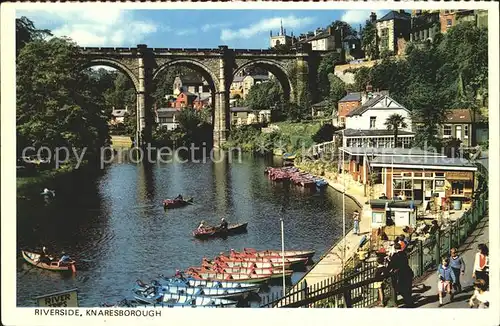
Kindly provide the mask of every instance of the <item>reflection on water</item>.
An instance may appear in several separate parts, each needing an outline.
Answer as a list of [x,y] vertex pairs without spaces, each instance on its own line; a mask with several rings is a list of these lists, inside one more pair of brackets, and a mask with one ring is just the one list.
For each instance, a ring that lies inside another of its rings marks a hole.
[[[135,280],[139,278],[148,281],[160,274],[171,275],[175,270],[200,265],[202,257],[213,257],[220,252],[247,247],[262,249],[281,249],[280,216],[285,217],[285,249],[315,249],[317,259],[342,234],[341,195],[330,188],[320,193],[294,187],[287,183],[271,183],[262,172],[267,165],[280,164],[271,158],[255,158],[246,154],[240,159],[226,157],[216,157],[217,163],[180,163],[176,157],[173,163],[138,164],[127,162],[112,164],[99,176],[74,178],[55,185],[57,196],[54,202],[45,207],[41,198],[18,202],[18,257],[20,248],[37,249],[46,244],[57,253],[64,250],[81,262],[76,277],[29,267],[20,257],[18,261],[17,299],[20,306],[34,305],[33,296],[78,287],[81,306],[96,306],[103,301],[116,301],[130,295]],[[192,233],[201,219],[210,224],[218,224],[222,216],[231,223],[248,222],[248,233],[221,239],[200,241],[193,238]],[[160,203],[179,194],[194,198],[194,204],[183,208],[164,211]],[[351,212],[355,206],[347,200],[347,213]],[[299,273],[292,278],[297,281]]]

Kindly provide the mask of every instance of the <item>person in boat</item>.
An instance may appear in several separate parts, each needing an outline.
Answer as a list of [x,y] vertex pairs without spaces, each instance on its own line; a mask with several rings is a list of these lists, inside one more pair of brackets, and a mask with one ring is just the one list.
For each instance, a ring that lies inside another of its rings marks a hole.
[[183,197],[180,193],[175,199],[175,200],[182,201],[183,199]]
[[224,217],[222,218],[221,219],[221,223],[219,227],[222,230],[227,230],[228,228],[228,223],[225,219]]
[[70,256],[68,255],[64,252],[62,252],[62,256],[59,261],[58,263],[61,264],[66,264],[70,262],[71,260]]
[[206,226],[205,225],[205,221],[201,221],[197,229],[197,230],[201,232],[205,230]]

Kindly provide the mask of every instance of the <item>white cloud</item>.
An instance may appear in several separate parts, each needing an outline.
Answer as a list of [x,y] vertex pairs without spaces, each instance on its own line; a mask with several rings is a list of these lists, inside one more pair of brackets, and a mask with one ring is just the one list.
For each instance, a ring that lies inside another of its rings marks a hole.
[[201,27],[201,31],[204,32],[206,32],[212,29],[216,29],[221,28],[228,27],[231,25],[228,23],[218,23],[214,24],[206,24]]
[[377,18],[381,18],[382,14],[382,12],[381,11],[371,10],[347,10],[342,16],[340,20],[348,23],[352,25],[355,24],[363,24],[368,20],[369,20],[371,12],[375,12],[377,14]]
[[311,24],[315,20],[311,17],[301,17],[290,16],[286,17],[278,17],[267,19],[260,20],[260,21],[247,27],[236,30],[226,29],[222,29],[220,37],[222,41],[229,41],[235,39],[248,39],[260,33],[267,33],[271,30],[279,29],[281,25],[281,21],[283,22],[283,26],[287,29],[300,28]]
[[18,13],[18,16],[24,15],[34,22],[36,27],[56,26],[51,28],[54,35],[58,37],[65,36],[69,37],[79,45],[84,46],[127,47],[143,43],[146,36],[159,30],[169,29],[166,27],[160,26],[151,22],[134,19],[132,12],[111,7],[105,7],[101,6],[97,9],[77,8],[70,9],[63,6],[57,9],[35,10],[24,10]]

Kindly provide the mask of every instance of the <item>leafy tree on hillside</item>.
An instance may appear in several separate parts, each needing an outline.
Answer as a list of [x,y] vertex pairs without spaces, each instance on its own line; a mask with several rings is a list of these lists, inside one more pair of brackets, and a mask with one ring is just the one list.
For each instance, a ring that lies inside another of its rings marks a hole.
[[331,72],[328,76],[329,79],[330,89],[329,97],[328,98],[329,102],[334,109],[334,111],[337,107],[337,105],[339,100],[346,95],[346,86],[344,82],[338,77],[336,76],[332,73]]
[[100,147],[108,141],[108,127],[107,123],[109,116],[105,114],[105,108],[103,96],[87,73],[81,71],[79,67],[85,60],[80,54],[76,44],[64,38],[53,38],[48,41],[38,40],[27,43],[20,52],[17,61],[17,132],[27,144],[39,149],[39,146],[76,148],[78,149],[87,148],[86,154],[97,154]]
[[372,60],[374,59],[378,59],[379,57],[378,40],[378,36],[377,31],[375,25],[368,21],[367,21],[364,28],[362,32],[362,46],[365,53],[366,57]]
[[21,50],[27,43],[39,40],[43,40],[48,37],[52,35],[51,31],[47,29],[39,29],[35,28],[34,23],[26,17],[22,16],[21,18],[16,18],[16,55],[18,55]]
[[322,58],[318,67],[317,78],[317,82],[320,100],[326,99],[329,95],[331,87],[330,88],[329,74],[333,73],[335,65],[338,61],[338,54],[333,52],[326,55]]

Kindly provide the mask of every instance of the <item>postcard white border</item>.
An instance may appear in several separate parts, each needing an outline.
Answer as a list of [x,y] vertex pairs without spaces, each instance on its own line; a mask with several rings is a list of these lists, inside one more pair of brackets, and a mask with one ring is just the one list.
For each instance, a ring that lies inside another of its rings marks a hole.
[[[104,323],[110,324],[136,323],[157,325],[174,324],[206,324],[271,325],[281,324],[288,325],[371,324],[378,320],[382,323],[412,325],[428,322],[461,325],[498,325],[500,321],[499,261],[499,187],[500,183],[498,167],[499,163],[499,64],[499,50],[498,46],[499,32],[499,20],[498,3],[484,2],[412,2],[374,1],[368,2],[356,1],[352,2],[303,3],[292,2],[282,3],[275,2],[171,3],[5,3],[1,5],[1,109],[2,199],[2,235],[1,239],[2,247],[2,291],[2,324],[9,325],[77,325]],[[16,184],[14,159],[15,150],[15,10],[56,8],[64,7],[81,8],[100,6],[127,9],[239,9],[288,10],[381,9],[489,9],[489,108],[490,138],[489,151],[491,168],[489,172],[490,184],[490,214],[491,282],[492,294],[495,299],[488,310],[456,309],[266,309],[198,309],[194,310],[182,309],[163,309],[162,318],[100,317],[46,317],[34,316],[34,308],[16,308],[15,242],[16,238],[15,208],[16,198],[14,189]]]

